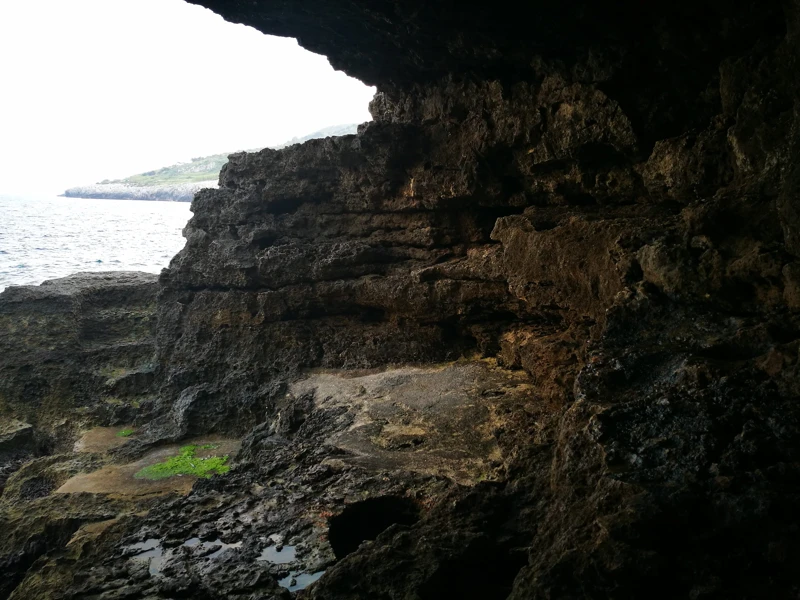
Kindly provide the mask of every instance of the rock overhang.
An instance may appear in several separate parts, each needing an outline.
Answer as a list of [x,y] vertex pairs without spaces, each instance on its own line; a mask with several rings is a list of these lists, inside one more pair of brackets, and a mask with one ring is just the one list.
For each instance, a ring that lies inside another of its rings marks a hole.
[[666,61],[696,69],[707,66],[722,53],[748,47],[766,29],[776,33],[784,27],[784,15],[780,1],[754,3],[748,0],[727,3],[719,0],[660,2],[625,0],[596,2],[543,0],[525,3],[502,1],[427,2],[420,0],[374,2],[353,0],[313,1],[188,0],[217,12],[228,20],[253,27],[267,34],[297,38],[302,47],[328,57],[334,67],[381,89],[424,83],[448,75],[515,81],[535,76],[537,57],[570,62],[593,51],[596,63],[604,62],[604,53],[638,53],[656,74]]
[[[207,2],[200,3],[267,33],[297,37],[304,47],[328,55],[333,65],[380,88],[371,108],[377,119],[353,136],[316,141],[282,150],[234,155],[221,176],[221,188],[197,195],[184,249],[160,280],[157,340],[159,397],[148,407],[153,437],[175,439],[219,429],[247,434],[231,474],[200,484],[184,500],[120,527],[120,534],[179,545],[198,534],[245,544],[218,564],[237,565],[225,570],[188,552],[178,570],[150,579],[115,554],[99,568],[90,555],[67,569],[79,573],[66,595],[81,598],[97,589],[131,589],[142,598],[187,593],[234,597],[277,593],[279,572],[253,562],[269,536],[279,535],[308,557],[304,573],[322,576],[307,593],[311,598],[442,597],[454,590],[463,598],[635,597],[791,597],[796,588],[799,428],[800,267],[796,261],[798,124],[796,2],[536,3],[513,10],[502,4],[396,2]],[[331,552],[325,540],[327,526],[389,511],[397,514]],[[34,590],[38,575],[34,568],[25,581]],[[499,376],[515,385],[490,385]]]

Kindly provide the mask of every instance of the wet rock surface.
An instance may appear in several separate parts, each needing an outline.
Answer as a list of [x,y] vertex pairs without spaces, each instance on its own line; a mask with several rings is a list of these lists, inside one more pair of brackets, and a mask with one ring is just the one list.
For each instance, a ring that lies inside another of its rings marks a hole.
[[46,282],[40,286],[11,286],[0,295],[0,404],[4,417],[15,418],[31,424],[41,445],[50,449],[70,446],[75,432],[85,424],[118,424],[134,418],[139,404],[147,399],[154,376],[153,358],[157,284],[157,276],[138,272],[82,273]]
[[[496,440],[507,415],[527,403],[531,389],[515,374],[483,361],[465,361],[424,368],[402,368],[368,374],[358,371],[311,373],[297,381],[285,395],[286,406],[271,421],[255,429],[244,441],[232,473],[195,484],[189,495],[161,504],[116,538],[110,536],[87,556],[70,564],[70,572],[90,570],[61,595],[65,597],[105,598],[128,597],[286,597],[325,576],[361,552],[372,552],[382,538],[410,532],[438,503],[456,501],[469,486],[494,486],[503,478],[503,450]],[[447,443],[453,435],[488,437],[476,448],[462,442]],[[386,447],[382,436],[392,432],[401,443]],[[430,393],[445,384],[450,400]],[[444,429],[449,414],[461,428]],[[413,428],[416,444],[399,434]],[[294,415],[293,426],[286,428],[286,412]],[[365,407],[377,411],[378,415],[366,414]],[[456,412],[467,410],[460,422]]]
[[[370,122],[356,134],[230,157],[218,187],[196,195],[185,248],[159,278],[153,399],[136,412],[137,438],[111,453],[114,461],[131,463],[167,444],[209,433],[243,438],[230,473],[196,482],[189,493],[134,502],[104,494],[52,494],[61,478],[100,468],[107,459],[88,454],[41,458],[21,468],[6,485],[7,527],[13,533],[0,554],[15,575],[0,593],[19,598],[319,598],[795,598],[798,594],[800,475],[798,193],[800,100],[796,83],[800,7],[794,2],[592,3],[536,3],[512,12],[498,5],[403,2],[256,3],[197,2],[269,33],[297,36],[303,46],[327,54],[335,66],[378,86]],[[27,412],[14,417],[37,426]]]
[[28,459],[70,449],[77,434],[88,426],[121,424],[133,420],[142,402],[152,401],[151,386],[154,380],[154,334],[156,315],[157,277],[147,273],[122,272],[118,273],[82,273],[46,282],[40,286],[11,286],[0,295],[0,491],[7,477]]

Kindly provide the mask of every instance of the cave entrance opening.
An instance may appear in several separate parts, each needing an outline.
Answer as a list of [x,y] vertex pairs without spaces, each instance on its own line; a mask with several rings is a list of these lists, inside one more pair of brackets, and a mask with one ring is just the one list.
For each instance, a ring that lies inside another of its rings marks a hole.
[[393,525],[410,526],[417,522],[420,517],[420,510],[418,505],[409,498],[397,496],[384,496],[369,499],[351,504],[340,514],[331,519],[328,536],[332,549],[338,561],[357,550],[362,542],[375,540],[381,533]]
[[326,57],[302,49],[295,39],[269,36],[244,25],[231,23],[206,8],[180,0],[77,0],[61,3],[35,1],[0,5],[0,56],[6,87],[15,91],[3,98],[4,115],[9,116],[0,143],[0,160],[5,175],[0,183],[0,213],[10,216],[5,228],[10,238],[0,254],[0,291],[9,285],[28,285],[85,271],[161,271],[184,244],[181,232],[190,216],[187,206],[169,206],[166,201],[190,202],[198,189],[217,186],[221,167],[233,152],[279,147],[307,139],[355,132],[357,125],[372,119],[368,107],[375,90],[333,68]]

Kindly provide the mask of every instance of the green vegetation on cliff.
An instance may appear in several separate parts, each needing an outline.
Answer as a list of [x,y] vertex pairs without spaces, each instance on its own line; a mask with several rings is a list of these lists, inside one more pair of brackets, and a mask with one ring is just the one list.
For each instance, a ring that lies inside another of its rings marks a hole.
[[135,175],[119,180],[103,180],[99,184],[112,184],[119,183],[137,186],[151,186],[202,182],[217,179],[222,166],[227,162],[229,152],[205,157],[193,158],[190,163],[181,163]]
[[229,471],[230,467],[226,464],[229,456],[214,456],[202,458],[196,456],[198,449],[213,449],[217,446],[210,444],[201,446],[189,445],[181,447],[179,455],[171,457],[165,461],[144,468],[136,473],[135,477],[140,479],[159,480],[178,475],[191,475],[202,478],[209,478],[214,474],[223,474]]
[[[228,160],[229,152],[209,156],[192,158],[190,163],[180,163],[128,177],[123,179],[101,181],[100,185],[113,184],[125,184],[138,187],[201,183],[216,180],[222,167]],[[295,138],[272,148],[279,149],[295,144],[318,138],[354,134],[358,125],[352,124],[329,127],[299,138]]]

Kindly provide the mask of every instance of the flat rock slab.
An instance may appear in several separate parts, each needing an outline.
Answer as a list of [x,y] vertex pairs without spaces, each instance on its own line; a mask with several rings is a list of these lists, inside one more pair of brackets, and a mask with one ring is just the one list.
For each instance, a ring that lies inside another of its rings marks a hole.
[[131,428],[128,426],[118,426],[116,427],[96,427],[84,433],[74,445],[74,452],[85,453],[104,453],[128,443],[132,437],[120,435],[120,432]]
[[374,372],[334,370],[316,371],[292,386],[290,391],[295,397],[312,394],[317,409],[346,406],[357,415],[349,430],[333,434],[326,442],[347,452],[350,456],[344,460],[375,470],[403,469],[419,473],[446,477],[464,485],[472,485],[478,481],[503,479],[499,468],[503,458],[495,433],[503,428],[505,407],[521,399],[530,397],[532,390],[530,383],[521,373],[498,368],[494,361],[461,361],[432,367],[407,367]]
[[65,277],[45,281],[41,285],[9,286],[2,294],[1,300],[5,303],[26,302],[62,296],[70,297],[107,290],[121,290],[156,284],[158,280],[158,275],[135,271],[111,271],[107,272],[80,272]]
[[114,498],[125,498],[176,493],[183,495],[190,491],[197,477],[190,475],[177,475],[157,481],[134,477],[141,469],[164,461],[178,454],[181,447],[185,445],[201,445],[212,444],[216,447],[212,449],[197,448],[197,457],[232,455],[238,451],[240,443],[236,440],[212,436],[206,436],[181,443],[161,447],[149,452],[140,459],[131,463],[105,466],[93,472],[76,475],[65,482],[55,493],[64,494],[82,493],[107,494]]

